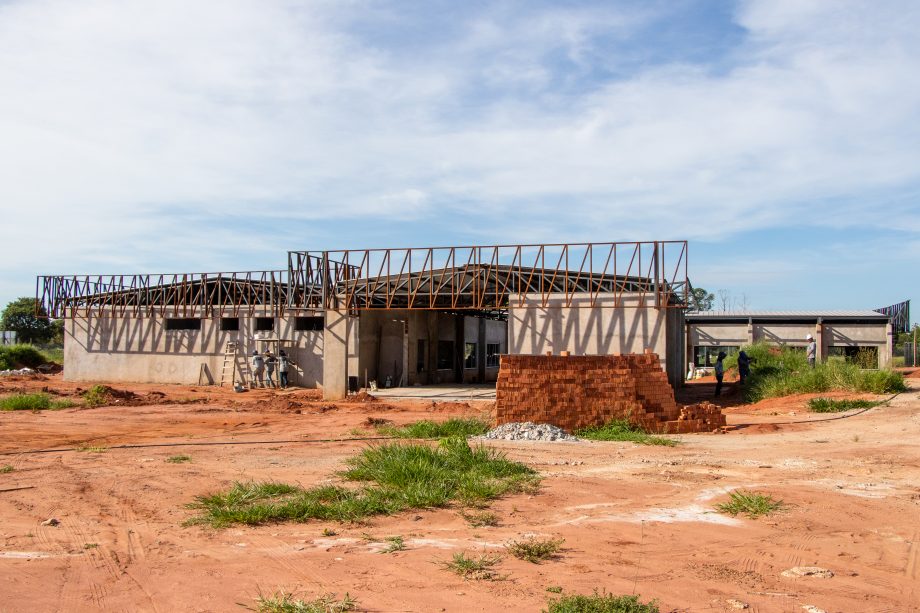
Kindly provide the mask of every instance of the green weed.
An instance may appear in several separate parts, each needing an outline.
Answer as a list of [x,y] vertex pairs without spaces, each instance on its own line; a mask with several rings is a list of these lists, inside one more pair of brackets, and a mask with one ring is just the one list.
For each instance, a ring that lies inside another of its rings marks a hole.
[[499,521],[498,517],[494,512],[486,511],[461,511],[460,515],[467,521],[470,526],[474,528],[483,527],[494,527],[499,525]]
[[7,464],[0,467],[0,474],[3,474],[12,472],[16,469],[11,465]]
[[561,586],[548,586],[546,589],[547,592],[559,594],[560,593],[562,593],[563,589]]
[[84,545],[84,550],[89,550],[98,548],[100,546],[96,543],[87,543],[85,544]]
[[577,430],[573,433],[579,437],[592,440],[605,441],[624,441],[647,445],[676,446],[678,441],[664,437],[649,434],[639,426],[632,424],[626,419],[613,420],[602,426],[595,426]]
[[490,555],[483,553],[477,558],[470,557],[464,552],[458,552],[453,555],[451,560],[440,562],[442,567],[466,579],[483,580],[495,580],[501,578],[494,569],[502,560],[502,555]]
[[536,564],[555,557],[561,550],[564,539],[540,539],[535,537],[531,537],[520,541],[511,541],[505,545],[506,549],[517,558],[531,562]]
[[761,493],[740,490],[729,493],[729,502],[721,503],[715,507],[720,512],[735,516],[739,514],[744,514],[753,519],[763,516],[769,515],[783,508],[783,501],[775,500],[770,496]]
[[410,509],[443,507],[455,501],[468,506],[537,487],[538,477],[535,471],[523,464],[507,460],[503,453],[481,446],[472,449],[463,438],[443,439],[438,446],[393,443],[369,447],[347,461],[348,469],[340,474],[345,480],[365,484],[361,487],[350,489],[334,484],[307,489],[279,483],[237,483],[227,492],[197,497],[189,507],[204,512],[191,522],[206,522],[216,527],[237,523],[256,524],[278,521],[305,521],[312,519],[343,521],[356,521],[372,515],[391,514]]
[[84,406],[92,408],[102,406],[109,403],[111,398],[111,388],[104,385],[95,385],[83,394],[84,402]]
[[76,452],[104,453],[109,449],[107,447],[103,446],[81,445],[76,448]]
[[402,536],[393,536],[384,539],[389,543],[385,549],[380,553],[386,554],[404,550],[405,548],[404,540]]
[[0,410],[10,411],[25,410],[35,411],[42,410],[52,410],[72,407],[74,403],[68,399],[53,400],[48,394],[42,393],[32,393],[30,394],[16,394],[0,399]]
[[878,405],[878,402],[865,400],[849,400],[851,399],[836,400],[825,398],[814,398],[808,401],[808,407],[812,412],[823,413],[831,413],[842,412],[854,409],[858,409],[871,408]]
[[191,461],[191,457],[187,455],[176,455],[168,457],[165,461],[168,463],[174,463],[176,464],[189,462]]
[[256,600],[258,613],[343,613],[356,610],[357,602],[347,592],[341,600],[337,600],[335,594],[326,594],[314,600],[308,601],[295,598],[292,594],[282,591],[270,596],[259,595]]
[[17,345],[0,346],[0,370],[16,369],[25,367],[33,369],[50,361],[46,356],[32,346],[27,344],[15,344]]
[[[902,374],[889,369],[863,370],[856,364],[839,361],[830,361],[818,364],[812,369],[808,364],[804,352],[789,348],[771,346],[765,343],[756,343],[743,348],[754,360],[749,378],[744,387],[744,399],[752,403],[765,398],[784,396],[801,393],[819,393],[831,391],[844,391],[880,394],[902,392],[907,389]],[[725,360],[726,370],[736,364],[736,355]]]
[[592,596],[578,595],[565,596],[559,599],[552,599],[548,604],[548,609],[543,613],[660,613],[656,601],[645,603],[639,602],[639,596],[631,595],[616,596],[608,594],[600,594],[596,591]]
[[485,434],[489,429],[489,424],[477,418],[453,418],[443,422],[424,420],[398,427],[386,425],[378,426],[378,431],[383,435],[401,438],[414,438],[421,439],[454,437],[459,436],[464,437]]

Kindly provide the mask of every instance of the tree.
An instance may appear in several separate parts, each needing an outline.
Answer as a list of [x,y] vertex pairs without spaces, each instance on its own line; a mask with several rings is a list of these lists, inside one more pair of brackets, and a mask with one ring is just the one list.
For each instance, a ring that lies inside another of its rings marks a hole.
[[27,297],[21,297],[9,303],[0,315],[0,329],[17,332],[17,341],[25,343],[42,343],[50,341],[54,333],[52,321],[48,318],[46,313],[35,298]]
[[715,298],[714,294],[710,293],[703,288],[693,288],[690,298],[690,305],[692,310],[699,311],[707,311],[712,309],[713,302]]

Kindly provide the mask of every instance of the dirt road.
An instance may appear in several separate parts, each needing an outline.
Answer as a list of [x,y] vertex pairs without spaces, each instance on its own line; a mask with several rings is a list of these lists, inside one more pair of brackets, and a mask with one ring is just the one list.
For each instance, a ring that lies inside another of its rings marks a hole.
[[[183,507],[198,495],[226,488],[235,481],[273,480],[310,486],[331,481],[344,460],[372,441],[322,441],[374,435],[363,423],[370,416],[404,422],[488,411],[491,405],[369,402],[328,404],[312,393],[237,395],[200,388],[131,387],[137,397],[158,390],[157,404],[0,414],[0,465],[14,468],[0,475],[0,611],[232,611],[254,606],[254,597],[283,589],[310,598],[326,592],[349,593],[368,611],[541,611],[553,586],[586,594],[595,589],[659,599],[662,611],[732,611],[731,599],[749,604],[749,611],[802,611],[805,604],[829,611],[920,611],[920,381],[912,380],[913,388],[884,406],[841,418],[808,414],[803,397],[727,409],[729,423],[739,427],[726,434],[682,435],[679,447],[646,447],[625,443],[490,443],[538,469],[544,478],[540,493],[507,497],[491,505],[501,522],[498,527],[471,528],[455,509],[432,510],[375,519],[363,525],[317,522],[220,529],[182,525],[194,512]],[[454,552],[503,552],[503,543],[532,533],[566,539],[561,558],[537,565],[506,556],[500,566],[502,581],[465,581],[438,566]],[[712,508],[735,488],[754,489],[782,499],[788,505],[781,513],[757,520],[719,515]],[[46,388],[75,394],[75,386],[52,379],[0,382],[0,390]],[[781,573],[795,566],[817,566],[833,571],[833,577],[785,578]],[[407,550],[383,555],[381,538],[402,534]],[[28,452],[36,450],[96,447],[97,451]],[[176,465],[165,460],[180,453],[192,461]],[[48,518],[60,520],[57,526],[41,525]],[[149,445],[115,449],[120,444]]]

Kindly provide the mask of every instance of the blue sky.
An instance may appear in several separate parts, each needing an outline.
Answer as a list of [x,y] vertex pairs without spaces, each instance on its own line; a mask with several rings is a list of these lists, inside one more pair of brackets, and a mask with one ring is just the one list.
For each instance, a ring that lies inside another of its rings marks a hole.
[[808,0],[528,2],[222,1],[0,0],[0,208],[5,256],[0,262],[0,303],[33,292],[35,274],[218,271],[284,267],[287,249],[672,239],[690,240],[690,275],[694,285],[727,292],[750,309],[867,309],[912,298],[920,314],[920,5],[912,1],[865,2]]

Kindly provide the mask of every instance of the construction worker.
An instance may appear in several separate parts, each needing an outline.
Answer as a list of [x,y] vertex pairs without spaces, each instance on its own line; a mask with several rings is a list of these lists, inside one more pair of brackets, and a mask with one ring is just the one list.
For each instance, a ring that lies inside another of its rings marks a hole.
[[276,388],[276,385],[274,379],[274,374],[277,363],[277,361],[273,353],[269,350],[265,351],[264,359],[266,368],[265,375],[266,387]]
[[288,375],[291,362],[284,350],[280,350],[278,358],[279,384],[282,389],[286,389],[289,384]]
[[808,363],[811,368],[815,368],[816,358],[816,351],[817,347],[816,342],[811,334],[809,334],[805,337],[808,342],[806,350],[806,355]]
[[252,377],[251,387],[263,387],[262,377],[264,370],[264,360],[257,350],[254,349],[252,355],[251,361]]
[[723,382],[724,370],[723,359],[728,356],[724,351],[720,351],[718,354],[714,369],[715,375],[717,382],[714,396],[716,397],[720,396]]

